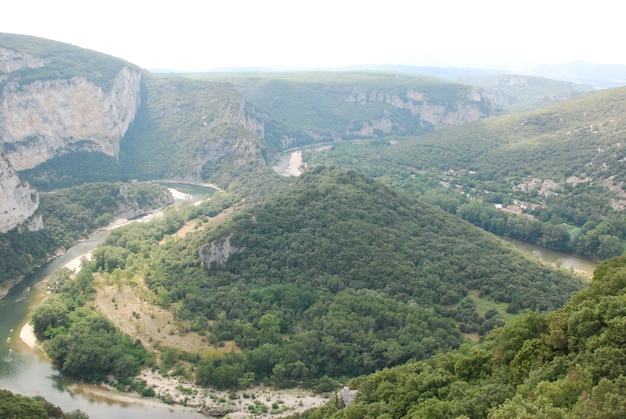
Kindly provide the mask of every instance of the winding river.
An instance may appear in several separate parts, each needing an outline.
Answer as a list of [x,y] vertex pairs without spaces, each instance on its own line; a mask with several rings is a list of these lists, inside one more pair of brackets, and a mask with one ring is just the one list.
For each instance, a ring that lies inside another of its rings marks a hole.
[[[65,254],[43,266],[11,289],[7,296],[0,301],[0,380],[0,388],[28,396],[42,396],[65,411],[79,409],[88,414],[91,419],[126,418],[132,419],[183,418],[196,418],[205,417],[192,409],[166,405],[162,403],[145,399],[136,399],[100,386],[87,385],[73,380],[61,377],[41,351],[31,349],[22,342],[19,336],[22,326],[27,322],[31,309],[45,297],[45,293],[42,289],[46,278],[57,270],[92,250],[105,240],[110,231],[102,230],[85,240],[71,247]],[[187,200],[196,201],[213,193],[209,188],[183,184],[165,184],[170,188],[176,188],[177,203]]]
[[[7,389],[13,392],[30,396],[42,396],[66,411],[79,409],[87,413],[91,419],[126,418],[134,419],[181,418],[199,418],[204,416],[192,409],[175,406],[168,406],[162,403],[145,399],[137,399],[97,386],[89,385],[61,377],[45,356],[38,350],[33,350],[21,342],[19,335],[21,328],[27,321],[31,309],[45,297],[45,293],[41,288],[46,278],[56,270],[84,255],[104,241],[110,232],[103,230],[71,248],[62,256],[45,265],[14,287],[4,299],[0,300],[0,382],[0,388]],[[520,242],[510,240],[517,248],[549,262],[591,274],[597,263],[567,254],[552,251]],[[166,184],[170,188],[175,188],[178,204],[184,199],[196,201],[207,196],[207,188],[180,184]],[[282,163],[282,174],[294,176],[302,163],[299,155],[289,155]]]

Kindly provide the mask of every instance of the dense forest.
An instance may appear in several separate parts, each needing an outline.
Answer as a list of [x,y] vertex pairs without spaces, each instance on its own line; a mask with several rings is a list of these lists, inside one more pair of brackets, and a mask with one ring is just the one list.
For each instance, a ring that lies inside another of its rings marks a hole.
[[605,262],[599,266],[590,285],[576,294],[564,307],[546,313],[528,312],[504,326],[493,331],[480,344],[463,346],[457,350],[439,354],[429,359],[379,371],[373,374],[352,379],[350,387],[358,391],[355,402],[346,407],[336,398],[323,407],[297,417],[304,418],[348,418],[365,417],[388,418],[447,418],[451,417],[494,418],[529,417],[574,418],[620,418],[626,416],[626,357],[624,353],[624,325],[626,312],[623,304],[626,293],[626,255]]
[[29,397],[12,393],[6,390],[0,390],[0,417],[7,419],[89,419],[89,416],[80,410],[76,410],[69,412],[63,412],[62,409],[54,405],[41,397]]
[[[93,254],[94,271],[127,278],[140,274],[160,305],[175,308],[175,314],[217,347],[232,340],[243,352],[199,354],[179,354],[181,360],[195,364],[196,383],[222,388],[244,388],[257,382],[282,387],[305,385],[322,391],[332,389],[339,380],[432,355],[441,350],[460,347],[464,339],[460,332],[483,334],[504,323],[504,310],[478,311],[476,305],[482,302],[504,303],[511,314],[527,309],[545,311],[559,307],[583,284],[568,272],[555,270],[528,260],[494,237],[438,209],[355,172],[337,168],[317,168],[266,201],[232,215],[226,222],[212,229],[200,229],[177,241],[167,237],[187,220],[213,216],[233,202],[225,195],[219,195],[204,205],[169,211],[163,220],[148,224],[137,224],[116,230]],[[67,322],[66,315],[37,329],[45,335],[54,334],[56,322]],[[218,255],[224,252],[231,252],[223,261]]]
[[56,273],[53,279],[54,293],[33,311],[31,321],[36,336],[60,372],[67,376],[85,379],[92,382],[102,382],[108,375],[120,379],[130,378],[138,374],[141,368],[148,363],[148,354],[139,341],[131,341],[130,337],[117,331],[114,326],[106,317],[86,306],[93,298],[95,290],[93,286],[94,276],[92,267],[84,265],[79,274],[70,280],[70,270],[62,270]]

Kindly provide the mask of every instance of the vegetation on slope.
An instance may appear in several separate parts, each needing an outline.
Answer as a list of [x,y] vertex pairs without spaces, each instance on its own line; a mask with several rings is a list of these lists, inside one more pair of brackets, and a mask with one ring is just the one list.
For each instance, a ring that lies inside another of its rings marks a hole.
[[146,363],[148,356],[140,341],[133,342],[128,336],[117,331],[112,323],[105,317],[85,305],[93,299],[94,294],[93,283],[94,277],[93,266],[84,266],[74,279],[70,280],[68,275],[58,282],[57,291],[33,310],[31,322],[36,336],[43,344],[46,354],[50,357],[61,373],[68,376],[98,382],[110,376],[120,379],[132,377],[139,373],[141,367]]
[[13,393],[7,390],[0,390],[0,417],[10,419],[89,419],[88,415],[78,409],[71,412],[63,412],[62,409],[56,406],[39,396],[33,397],[29,397]]
[[28,181],[34,186],[48,190],[72,186],[82,182],[179,179],[177,180],[210,181],[225,187],[236,178],[265,164],[266,152],[281,148],[270,139],[264,141],[258,127],[263,127],[264,115],[245,103],[239,93],[227,84],[195,81],[178,77],[159,77],[145,73],[142,79],[141,105],[134,120],[120,144],[119,156],[112,157],[99,153],[78,152],[56,157],[33,168],[20,173],[20,177]]
[[55,79],[70,79],[77,76],[83,77],[93,83],[100,86],[106,91],[111,85],[113,79],[124,66],[135,66],[120,59],[105,54],[50,40],[31,36],[0,33],[0,46],[44,60],[44,66],[35,68],[23,68],[17,71],[4,75],[0,82],[0,88],[15,80],[19,80],[19,85],[25,85],[37,81],[43,81]]
[[[141,179],[180,178],[209,179],[214,172],[240,169],[247,164],[263,163],[261,152],[263,147],[258,137],[245,127],[246,109],[242,108],[243,98],[231,86],[221,83],[198,82],[182,78],[145,76],[146,90],[145,103],[121,144],[120,159],[123,171]],[[229,180],[234,176],[231,172]]]
[[171,199],[165,188],[157,184],[145,183],[122,184],[92,183],[41,195],[40,202],[36,215],[41,215],[45,227],[37,231],[32,231],[15,229],[0,235],[0,283],[17,278],[29,273],[59,251],[86,237],[97,229],[106,226],[120,213],[135,215],[165,206]]
[[349,386],[358,390],[357,400],[344,409],[337,398],[322,408],[298,417],[315,418],[341,418],[364,417],[391,418],[438,418],[461,417],[482,418],[539,417],[562,418],[620,418],[626,415],[626,362],[624,328],[626,317],[626,255],[605,262],[599,266],[590,285],[578,293],[562,308],[544,314],[529,312],[493,332],[480,344],[437,355],[427,360],[407,364],[354,379]]
[[[432,131],[440,125],[459,123],[492,114],[493,108],[489,100],[480,96],[477,88],[427,76],[378,72],[290,72],[292,73],[224,74],[207,73],[186,75],[195,79],[228,81],[241,91],[246,99],[270,115],[294,133],[293,145],[301,145],[338,139],[373,138],[388,134],[417,135]],[[449,115],[458,113],[455,123]],[[429,110],[419,109],[431,106]],[[430,116],[425,117],[421,112]]]
[[[463,214],[467,220],[498,234],[508,234],[532,242],[574,252],[592,258],[603,259],[621,254],[626,238],[626,220],[622,211],[626,203],[626,195],[623,191],[626,155],[621,144],[626,121],[623,117],[626,91],[622,88],[596,93],[541,110],[520,114],[497,117],[443,130],[421,137],[380,140],[366,145],[337,144],[330,150],[305,155],[310,164],[333,162],[382,178],[394,186],[415,193],[425,195],[448,211]],[[534,222],[494,210],[494,203],[535,216]],[[485,204],[479,208],[475,202],[463,210],[469,199]]]
[[[195,377],[199,384],[221,387],[244,387],[257,381],[281,386],[306,385],[330,388],[334,378],[348,377],[413,359],[422,359],[443,348],[457,347],[462,341],[459,329],[465,323],[466,331],[485,331],[503,322],[497,311],[480,316],[469,299],[453,309],[472,289],[486,298],[507,303],[517,310],[527,308],[545,310],[560,306],[581,284],[570,275],[531,262],[487,234],[431,206],[403,195],[355,172],[332,168],[309,172],[283,193],[234,216],[216,229],[187,234],[184,239],[168,240],[159,245],[150,235],[143,239],[140,226],[115,232],[107,241],[106,249],[95,258],[99,270],[121,270],[120,275],[145,275],[145,281],[162,305],[174,307],[179,318],[187,320],[195,331],[207,334],[213,344],[234,340],[244,353],[201,355]],[[201,263],[197,250],[223,246],[226,241],[233,251],[225,262]]]

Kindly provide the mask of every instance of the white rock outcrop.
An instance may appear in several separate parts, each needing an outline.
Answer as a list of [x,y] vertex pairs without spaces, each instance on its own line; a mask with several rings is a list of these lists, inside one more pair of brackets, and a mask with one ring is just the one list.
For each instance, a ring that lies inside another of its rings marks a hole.
[[29,186],[28,182],[22,182],[2,153],[0,153],[0,192],[1,196],[0,205],[0,233],[6,232],[25,222],[34,212],[38,208],[39,202],[38,196],[35,190]]
[[61,79],[38,81],[25,85],[12,81],[4,87],[0,101],[0,137],[3,143],[6,157],[17,171],[32,168],[58,155],[73,151],[98,151],[114,157],[119,152],[119,143],[134,119],[140,103],[140,92],[141,72],[124,66],[111,83],[110,89],[106,89],[79,76],[67,80]]
[[199,257],[205,266],[210,267],[214,262],[217,266],[221,266],[225,265],[231,255],[237,253],[241,253],[244,249],[231,245],[231,236],[228,236],[224,239],[217,242],[212,242],[200,247],[198,251]]
[[45,66],[45,60],[41,58],[33,56],[29,54],[14,50],[0,47],[0,73],[11,73],[24,68],[37,68]]
[[[0,232],[6,232],[26,222],[38,206],[38,194],[25,182],[21,182],[16,172],[34,167],[56,156],[75,151],[96,151],[115,157],[119,151],[119,144],[137,113],[140,103],[141,71],[124,64],[112,80],[101,80],[98,84],[78,75],[70,78],[48,78],[25,83],[11,73],[26,69],[38,69],[47,65],[47,61],[22,52],[0,47],[0,138]],[[31,220],[25,226],[31,230],[41,227],[41,221]]]

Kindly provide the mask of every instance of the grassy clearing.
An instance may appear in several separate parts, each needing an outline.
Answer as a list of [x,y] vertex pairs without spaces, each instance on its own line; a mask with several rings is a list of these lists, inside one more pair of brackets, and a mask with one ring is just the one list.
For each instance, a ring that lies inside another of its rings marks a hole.
[[499,314],[507,323],[511,320],[520,314],[511,314],[506,311],[509,304],[507,303],[498,303],[479,296],[479,292],[477,290],[473,290],[469,292],[469,293],[476,307],[477,312],[483,317],[487,311],[491,309],[497,310]]

